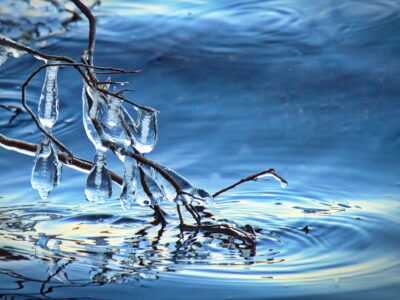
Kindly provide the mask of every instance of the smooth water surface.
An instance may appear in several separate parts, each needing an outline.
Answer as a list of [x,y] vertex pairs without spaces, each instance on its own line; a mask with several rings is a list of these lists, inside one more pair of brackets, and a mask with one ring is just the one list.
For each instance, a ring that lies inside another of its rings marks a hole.
[[[175,207],[165,204],[169,224],[165,229],[152,225],[152,211],[144,206],[126,212],[118,205],[119,188],[115,185],[112,200],[103,204],[87,202],[84,195],[86,174],[64,167],[61,183],[44,202],[29,185],[33,158],[0,148],[0,294],[55,298],[158,299],[400,299],[400,99],[400,2],[393,0],[347,1],[180,1],[124,1],[105,1],[96,10],[98,25],[95,64],[145,70],[139,74],[117,77],[130,82],[131,100],[159,109],[159,142],[149,157],[181,173],[194,184],[213,192],[262,169],[273,168],[290,182],[284,189],[272,179],[249,182],[216,198],[216,204],[206,210],[205,222],[226,223],[239,227],[249,224],[258,232],[255,248],[227,235],[202,232],[180,232]],[[86,138],[81,119],[81,80],[75,70],[63,68],[59,73],[60,115],[53,131],[78,157],[93,159],[94,147]],[[27,55],[17,60],[9,59],[0,69],[0,103],[20,105],[20,84],[39,63]],[[67,55],[77,59],[86,45],[87,22],[71,23],[66,32],[31,42],[45,52]],[[20,115],[9,125],[10,112],[1,111],[0,134],[39,144],[40,135],[26,113]],[[29,105],[37,107],[43,79],[43,74],[32,81],[28,90]],[[108,153],[109,168],[122,175],[122,165]]]

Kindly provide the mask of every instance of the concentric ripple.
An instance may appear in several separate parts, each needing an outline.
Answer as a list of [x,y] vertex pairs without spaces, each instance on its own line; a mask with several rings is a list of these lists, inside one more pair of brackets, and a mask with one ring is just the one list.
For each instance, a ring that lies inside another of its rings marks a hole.
[[[181,232],[173,223],[164,229],[150,224],[152,218],[149,214],[126,216],[94,213],[86,214],[75,210],[67,211],[42,208],[24,207],[2,211],[0,232],[3,251],[3,265],[11,261],[32,261],[47,266],[50,287],[56,282],[96,284],[100,283],[152,281],[165,276],[173,281],[192,280],[205,284],[213,277],[213,284],[264,284],[266,280],[287,285],[329,286],[331,281],[344,282],[343,289],[361,290],[367,286],[361,278],[369,274],[387,274],[380,279],[368,284],[369,288],[395,282],[394,272],[400,269],[396,252],[385,248],[389,240],[397,238],[395,232],[387,232],[385,228],[395,228],[399,223],[387,220],[383,215],[349,205],[332,204],[330,212],[318,210],[317,205],[327,206],[317,201],[292,198],[290,193],[279,193],[281,202],[265,201],[265,196],[259,193],[249,196],[247,192],[227,197],[217,205],[213,219],[218,220],[217,211],[225,211],[224,217],[228,219],[241,210],[241,219],[256,225],[257,243],[255,247],[247,245],[242,241],[226,234],[201,232]],[[308,210],[300,213],[298,204],[307,204]],[[285,218],[267,211],[276,211],[277,205]],[[19,278],[27,275],[22,273],[13,275]],[[332,208],[341,207],[338,211]],[[227,222],[221,219],[216,222]]]

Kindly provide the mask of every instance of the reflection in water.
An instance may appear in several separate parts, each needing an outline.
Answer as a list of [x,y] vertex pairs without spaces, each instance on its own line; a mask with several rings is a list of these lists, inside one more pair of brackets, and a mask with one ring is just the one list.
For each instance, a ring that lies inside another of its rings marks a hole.
[[[117,283],[141,284],[154,281],[168,274],[179,277],[193,278],[202,281],[210,277],[221,283],[231,280],[262,282],[267,279],[280,283],[291,284],[320,285],[335,278],[352,279],[353,288],[365,285],[357,278],[369,273],[372,267],[377,272],[391,273],[399,267],[393,252],[386,252],[385,257],[379,255],[384,248],[385,240],[393,238],[393,233],[384,233],[384,228],[379,226],[383,217],[363,211],[361,207],[352,209],[350,204],[334,204],[321,211],[318,206],[326,207],[326,203],[293,199],[287,194],[277,210],[290,217],[280,218],[273,210],[277,203],[271,203],[268,210],[275,213],[267,220],[258,218],[257,207],[261,205],[264,196],[253,196],[253,211],[242,218],[257,226],[237,227],[257,235],[257,245],[246,243],[246,241],[225,233],[207,230],[199,230],[194,226],[186,226],[182,230],[171,223],[165,227],[150,225],[152,216],[121,216],[109,214],[80,214],[76,212],[47,209],[38,210],[31,206],[3,210],[1,216],[0,234],[1,248],[0,277],[7,283],[6,294],[31,293],[32,287],[26,287],[34,282],[42,296],[55,297],[58,290],[70,287],[96,286]],[[221,203],[221,209],[228,218],[238,211],[229,203],[235,199],[231,197]],[[203,210],[202,214],[208,224],[227,222]],[[368,249],[352,257],[345,253]],[[46,272],[33,272],[31,265],[41,269]],[[296,215],[299,210],[304,214],[300,219]],[[378,286],[383,283],[378,280],[373,284]],[[394,282],[392,278],[385,283]],[[241,205],[248,206],[248,202]]]
[[[27,207],[22,209],[3,211],[0,233],[2,250],[0,253],[3,266],[13,262],[24,262],[34,261],[45,266],[48,272],[45,279],[42,274],[35,274],[31,277],[25,274],[28,270],[24,268],[19,271],[0,267],[1,274],[11,277],[18,286],[17,290],[24,290],[25,284],[34,281],[41,285],[39,294],[51,296],[54,290],[61,287],[91,285],[101,285],[109,283],[137,282],[143,280],[157,280],[159,272],[177,272],[180,264],[209,263],[218,263],[212,249],[228,249],[230,254],[237,258],[250,261],[255,254],[255,245],[229,235],[198,230],[193,227],[181,230],[174,226],[166,227],[147,225],[143,225],[143,221],[139,221],[131,218],[108,215],[82,215],[64,218],[62,214],[36,210],[32,207]],[[11,293],[12,288],[6,288]]]

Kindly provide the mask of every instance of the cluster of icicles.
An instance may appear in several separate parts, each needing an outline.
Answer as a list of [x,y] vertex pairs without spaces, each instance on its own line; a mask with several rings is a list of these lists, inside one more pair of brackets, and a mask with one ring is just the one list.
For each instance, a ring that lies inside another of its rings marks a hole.
[[[186,179],[174,171],[166,167],[157,165],[164,171],[176,182],[185,193],[178,195],[173,185],[151,166],[138,162],[133,158],[125,154],[128,147],[133,147],[135,151],[143,154],[151,152],[155,147],[157,140],[157,112],[134,107],[137,111],[137,117],[133,118],[124,107],[120,99],[100,92],[84,83],[82,96],[83,112],[83,122],[86,133],[96,150],[93,167],[88,175],[85,192],[86,200],[94,202],[104,202],[112,197],[112,183],[106,160],[107,145],[114,144],[114,152],[124,165],[124,175],[121,194],[119,198],[122,207],[127,210],[131,208],[135,202],[140,205],[157,205],[166,200],[182,205],[190,204],[207,206],[213,202],[213,197],[205,190],[193,187]],[[62,166],[58,159],[56,147],[47,135],[43,134],[37,150],[32,173],[31,182],[32,187],[37,190],[42,199],[46,199],[50,193],[60,182]],[[42,126],[50,133],[57,120],[59,101],[57,81],[58,66],[51,66],[47,69],[44,83],[39,101],[38,116]],[[109,84],[104,84],[101,88],[109,90]],[[144,184],[151,193],[146,193]],[[95,126],[94,120],[101,126]],[[115,152],[115,146],[120,150]]]

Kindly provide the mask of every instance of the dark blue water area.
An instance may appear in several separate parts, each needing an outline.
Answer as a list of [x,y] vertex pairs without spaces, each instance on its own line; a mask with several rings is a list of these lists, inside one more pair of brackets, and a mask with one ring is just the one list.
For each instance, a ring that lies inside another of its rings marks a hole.
[[[230,235],[203,232],[179,232],[177,214],[173,205],[163,202],[169,224],[165,229],[152,225],[152,211],[147,207],[135,206],[133,210],[123,211],[118,201],[120,188],[115,184],[112,200],[100,205],[85,201],[84,191],[87,174],[65,167],[61,183],[45,201],[29,186],[33,157],[1,148],[0,205],[0,294],[42,298],[155,299],[400,299],[400,121],[400,3],[396,1],[286,1],[104,1],[95,11],[98,19],[95,64],[144,70],[138,74],[112,77],[131,82],[123,87],[136,89],[128,98],[159,110],[159,143],[148,157],[181,173],[195,185],[214,192],[246,176],[272,167],[290,183],[284,189],[272,178],[249,182],[215,198],[215,204],[205,210],[210,214],[203,222],[227,223],[238,227],[250,224],[256,231],[257,245],[253,248]],[[62,68],[59,73],[60,115],[53,132],[79,157],[92,160],[95,151],[82,126],[81,102],[82,80],[74,69]],[[24,54],[20,59],[9,59],[0,69],[0,103],[20,105],[20,85],[40,62]],[[62,54],[78,59],[87,42],[87,22],[82,21],[70,25],[66,31],[31,43],[45,53]],[[40,134],[26,113],[19,115],[11,125],[7,123],[11,112],[1,111],[0,134],[34,143],[40,142]],[[45,75],[39,74],[28,87],[27,100],[32,107],[36,107]],[[111,153],[107,153],[109,167],[120,175],[124,168]]]

